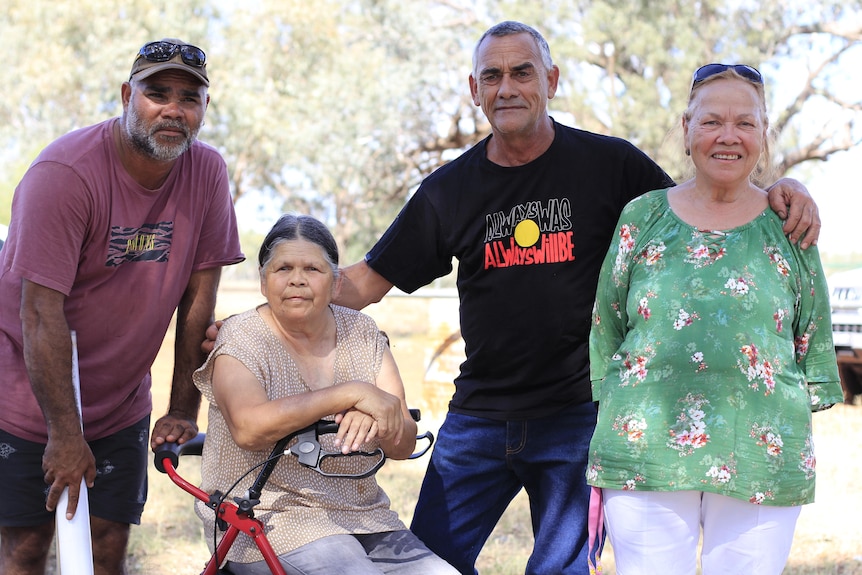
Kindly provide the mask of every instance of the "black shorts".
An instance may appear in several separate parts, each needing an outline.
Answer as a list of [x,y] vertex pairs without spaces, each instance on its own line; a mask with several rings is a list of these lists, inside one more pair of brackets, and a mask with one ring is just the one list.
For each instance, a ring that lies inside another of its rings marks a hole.
[[[147,473],[149,457],[149,415],[139,422],[112,435],[88,443],[96,459],[97,475],[93,486],[88,493],[90,515],[119,523],[139,524],[147,495]],[[42,462],[45,445],[25,440],[0,430],[0,490],[3,500],[0,510],[0,527],[21,527],[41,525],[55,520],[55,513],[47,511],[45,507],[49,487],[44,481]]]

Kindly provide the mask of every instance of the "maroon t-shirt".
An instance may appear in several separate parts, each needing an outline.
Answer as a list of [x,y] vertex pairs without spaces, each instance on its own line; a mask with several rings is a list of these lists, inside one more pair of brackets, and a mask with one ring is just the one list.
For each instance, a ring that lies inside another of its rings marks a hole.
[[19,316],[22,278],[65,294],[65,312],[69,327],[77,333],[84,431],[88,440],[104,437],[137,421],[151,412],[150,369],[192,272],[235,263],[243,260],[224,161],[214,148],[196,141],[176,162],[164,185],[153,191],[141,186],[124,170],[116,151],[112,128],[115,119],[66,134],[48,146],[33,163],[15,191],[8,239],[0,253],[0,428],[25,439],[44,442],[47,438],[45,422],[31,389],[22,352],[22,328]]

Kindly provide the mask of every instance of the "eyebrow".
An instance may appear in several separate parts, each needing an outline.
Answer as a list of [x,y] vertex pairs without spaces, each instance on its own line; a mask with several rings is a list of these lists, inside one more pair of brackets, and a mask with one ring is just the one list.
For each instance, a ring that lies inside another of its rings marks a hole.
[[180,91],[181,95],[188,97],[193,97],[200,98],[201,96],[200,92],[199,90],[195,90],[181,89]]
[[[144,89],[163,94],[171,93],[174,89],[161,83],[152,82],[154,83],[144,83],[142,87]],[[198,89],[193,90],[185,88],[180,88],[176,91],[182,96],[187,97],[201,97]]]
[[[531,62],[527,62],[511,67],[512,72],[518,72],[526,70],[535,68],[535,65]],[[498,67],[487,67],[480,71],[480,75],[501,73],[502,69]]]
[[[735,115],[733,119],[752,118],[756,118],[758,114],[750,112]],[[704,117],[713,118],[723,118],[723,114],[714,112],[704,112],[703,115]]]

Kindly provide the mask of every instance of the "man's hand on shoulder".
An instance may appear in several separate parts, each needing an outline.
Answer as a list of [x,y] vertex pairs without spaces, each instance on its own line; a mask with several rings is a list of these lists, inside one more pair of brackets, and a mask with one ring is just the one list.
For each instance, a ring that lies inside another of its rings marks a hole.
[[800,247],[804,250],[811,245],[816,245],[819,238],[821,223],[818,207],[805,186],[795,179],[782,178],[767,190],[771,207],[784,221],[783,230],[793,244],[801,240]]
[[218,332],[224,322],[223,320],[217,320],[207,328],[205,333],[206,339],[201,344],[201,350],[208,355],[213,351]]

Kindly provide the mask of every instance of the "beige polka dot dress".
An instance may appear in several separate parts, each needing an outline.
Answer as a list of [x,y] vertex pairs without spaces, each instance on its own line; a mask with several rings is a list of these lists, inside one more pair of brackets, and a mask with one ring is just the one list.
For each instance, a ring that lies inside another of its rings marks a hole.
[[[300,465],[295,456],[287,455],[282,457],[272,474],[255,509],[255,516],[265,524],[267,537],[277,554],[282,554],[323,537],[336,534],[383,532],[404,529],[404,525],[390,508],[390,501],[373,476],[363,479],[329,478]],[[256,377],[271,399],[310,392],[292,358],[255,309],[227,319],[220,330],[215,348],[205,363],[194,375],[195,384],[210,403],[207,434],[202,459],[202,488],[209,493],[219,490],[223,493],[245,473],[255,468],[226,499],[244,494],[257,475],[258,466],[269,454],[270,450],[252,452],[240,448],[234,443],[212,392],[212,370],[216,356],[227,354],[241,361]],[[332,309],[336,322],[335,385],[353,380],[374,382],[381,367],[386,342],[373,320],[360,312],[333,305]],[[226,559],[246,563],[263,560],[252,539],[241,533]],[[212,551],[214,511],[197,501],[196,511],[203,521],[206,538]],[[338,472],[353,472],[369,463],[363,457],[338,458]],[[333,443],[334,433],[321,437],[321,446],[328,451],[337,451]],[[378,442],[362,445],[362,451],[374,451]]]

